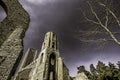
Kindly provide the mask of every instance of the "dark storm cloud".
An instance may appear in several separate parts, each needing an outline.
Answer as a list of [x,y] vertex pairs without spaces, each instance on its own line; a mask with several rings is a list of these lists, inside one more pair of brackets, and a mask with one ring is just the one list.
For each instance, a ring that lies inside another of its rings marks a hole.
[[0,5],[0,13],[2,11],[2,7]]
[[[28,48],[35,48],[40,50],[44,37],[45,33],[49,31],[52,31],[56,33],[57,34],[60,45],[60,53],[65,63],[70,70],[71,75],[75,75],[76,69],[77,66],[84,65],[88,66],[91,62],[92,63],[96,64],[98,60],[102,60],[106,62],[108,61],[112,61],[113,59],[117,61],[119,58],[117,57],[119,55],[119,50],[117,45],[116,45],[111,48],[105,48],[98,52],[99,51],[93,51],[91,46],[89,47],[86,45],[85,45],[77,39],[75,37],[80,29],[84,28],[85,26],[82,25],[82,24],[78,26],[78,23],[81,17],[80,14],[79,8],[82,3],[82,0],[44,0],[45,1],[39,0],[37,3],[36,1],[34,2],[31,0],[21,0],[21,2],[25,8],[29,13],[31,18],[31,20],[29,28],[26,33],[24,40],[25,51]],[[118,55],[116,56],[114,56],[113,58],[113,55]],[[116,57],[118,58],[114,58]]]
[[[41,33],[43,33],[42,36],[43,36],[43,34],[48,31],[53,31],[58,34],[57,35],[59,35],[59,36],[62,35],[63,37],[61,39],[66,39],[67,36],[67,39],[69,39],[69,42],[67,40],[62,40],[65,41],[65,44],[73,43],[73,45],[76,45],[77,43],[76,41],[74,41],[74,39],[73,39],[75,37],[71,38],[71,35],[74,35],[76,29],[76,25],[75,24],[77,20],[76,12],[77,13],[78,4],[77,6],[76,5],[72,6],[73,4],[77,4],[77,1],[73,3],[73,1],[71,1],[71,3],[69,3],[69,1],[63,2],[61,1],[61,2],[57,3],[58,2],[50,3],[48,4],[48,3],[46,5],[32,5],[30,3],[28,3],[28,7],[25,8],[31,7],[32,9],[28,9],[28,12],[30,12],[30,15],[31,15],[31,23],[30,23],[30,29],[29,28],[27,32],[26,35],[28,34],[28,36],[25,37],[28,37],[26,39],[28,38],[29,39],[29,36],[31,38],[31,37],[36,37],[36,38],[34,38],[35,40],[39,40],[40,41],[39,39],[38,36],[40,36]],[[31,36],[31,35],[29,35],[29,34],[36,35],[36,36]],[[34,41],[33,39],[31,41]],[[38,42],[38,41],[35,41],[35,42]],[[36,39],[37,37],[38,39]],[[68,43],[66,43],[66,42],[68,42]],[[63,18],[64,18],[64,21]],[[63,22],[65,22],[63,23]],[[38,46],[36,45],[38,47]],[[27,2],[26,2],[27,3]],[[69,24],[68,23],[69,23]],[[75,43],[75,44],[74,43]],[[31,44],[30,44],[31,45]],[[70,44],[71,45],[71,44]],[[40,46],[40,45],[39,45]]]

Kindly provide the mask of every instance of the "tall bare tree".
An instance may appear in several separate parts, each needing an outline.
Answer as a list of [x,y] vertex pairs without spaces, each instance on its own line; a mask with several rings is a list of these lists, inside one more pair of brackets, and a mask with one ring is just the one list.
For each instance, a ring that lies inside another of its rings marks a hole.
[[[109,35],[110,38],[104,39],[106,38],[101,38],[93,39],[89,38],[91,39],[85,38],[81,38],[82,41],[87,42],[97,42],[95,43],[100,42],[105,42],[109,40],[111,40],[118,44],[119,45],[120,45],[120,41],[118,37],[118,36],[115,35],[120,33],[117,31],[120,31],[120,30],[114,31],[111,30],[114,28],[114,27],[118,27],[119,30],[120,28],[120,22],[119,18],[113,10],[112,8],[111,10],[112,0],[107,1],[107,0],[105,2],[101,2],[97,0],[95,1],[90,0],[92,1],[87,1],[88,7],[89,5],[89,11],[88,9],[87,13],[82,10],[82,12],[84,16],[84,17],[87,21],[92,23],[96,25],[94,26],[98,27],[96,28],[92,31],[85,31],[87,32],[83,31],[79,31],[82,33],[84,32],[86,36],[87,35],[86,37],[91,35],[100,33],[101,34],[105,34]],[[100,32],[102,31],[96,30],[99,29],[99,27],[103,29],[105,31]],[[116,25],[118,26],[113,26],[113,24]],[[95,6],[97,5],[98,7]],[[92,18],[91,16],[92,14]],[[111,28],[112,26],[112,29]]]

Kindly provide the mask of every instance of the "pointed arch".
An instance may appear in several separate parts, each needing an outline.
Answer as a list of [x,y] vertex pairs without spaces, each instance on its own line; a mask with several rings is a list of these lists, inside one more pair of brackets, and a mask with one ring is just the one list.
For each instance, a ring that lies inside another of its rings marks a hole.
[[55,74],[56,70],[56,56],[53,52],[51,55],[50,53],[49,60],[49,67],[48,80],[55,80],[55,78],[56,72]]

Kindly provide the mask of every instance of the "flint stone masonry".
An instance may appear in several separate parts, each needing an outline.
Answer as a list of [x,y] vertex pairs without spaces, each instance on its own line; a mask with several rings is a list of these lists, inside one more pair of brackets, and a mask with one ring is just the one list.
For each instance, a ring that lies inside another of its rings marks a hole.
[[[24,31],[23,33],[24,33],[28,26],[29,20],[29,15],[28,14],[23,8],[18,1],[19,0],[0,0],[0,4],[4,9],[7,15],[7,16],[0,24],[0,47],[2,44],[9,36],[15,29],[16,28],[20,26],[23,26],[21,27],[25,30]],[[20,35],[23,36],[25,35]]]
[[0,23],[0,80],[11,80],[11,76],[15,75],[14,74],[20,59],[23,53],[23,42],[22,40],[24,36],[26,30],[27,30],[29,22],[29,17],[28,13],[24,10],[22,6],[19,2],[18,0],[0,0],[0,4],[4,9],[7,15],[7,17],[1,22]]
[[[9,74],[10,74],[10,69],[11,71],[13,67],[15,62],[16,62],[16,60],[19,55],[18,53],[21,53],[22,49],[21,41],[23,40],[19,39],[21,32],[22,34],[23,29],[19,28],[17,28],[8,38],[3,44],[0,49],[0,56],[1,56],[5,57],[4,61],[0,63],[1,64],[0,67],[0,79],[5,80],[6,80]],[[12,54],[13,53],[15,54]]]

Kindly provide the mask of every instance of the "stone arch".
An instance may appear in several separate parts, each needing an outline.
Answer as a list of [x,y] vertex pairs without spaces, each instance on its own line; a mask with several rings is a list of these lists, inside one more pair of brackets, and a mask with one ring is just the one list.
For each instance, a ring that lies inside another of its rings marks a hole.
[[50,63],[53,67],[55,64],[56,57],[54,53],[51,54],[49,60],[50,58]]
[[[14,75],[19,64],[23,54],[23,38],[25,34],[26,29],[27,30],[29,23],[30,20],[29,15],[22,6],[19,2],[18,0],[0,0],[0,6],[2,6],[3,10],[5,10],[7,16],[0,24],[0,46],[1,48],[0,54],[3,54],[3,52],[6,52],[5,56],[7,57],[2,65],[4,65],[2,66],[6,68],[5,69],[1,68],[0,69],[1,71],[2,69],[3,74],[0,74],[1,79],[4,80],[11,80],[12,76],[14,76]],[[12,43],[17,44],[13,47],[17,47],[20,46],[19,49],[15,49],[9,50],[12,48],[8,48],[13,46],[13,45]],[[14,37],[15,38],[11,38],[10,34],[11,35],[15,33],[16,33],[15,35],[19,34],[18,36],[14,36]],[[8,41],[7,42],[8,38],[12,39],[13,40]],[[7,51],[9,51],[9,54],[12,54],[10,55],[9,56]],[[10,65],[8,67],[6,64],[6,63]],[[14,39],[16,40],[17,38],[17,41],[15,41],[13,42]],[[4,47],[8,47],[5,49],[3,49],[3,48]],[[6,45],[2,43],[6,43],[8,45]],[[11,55],[15,55],[16,56],[13,56]],[[15,59],[13,60],[10,59]],[[4,46],[2,47],[1,46]]]
[[57,80],[55,78],[56,72],[55,74],[56,70],[56,56],[53,52],[51,55],[50,53],[49,60],[49,67],[48,80]]
[[52,42],[52,47],[54,50],[55,46],[55,42]]
[[7,36],[11,36],[10,35],[16,28],[21,27],[24,29],[23,34],[22,33],[21,38],[23,38],[26,30],[27,30],[30,19],[29,15],[22,6],[19,2],[18,0],[0,0],[0,7],[1,5],[3,9],[6,13],[6,17],[0,24],[0,33],[1,31],[0,36],[0,40],[1,38],[0,43],[0,47],[4,41],[9,37]]
[[0,4],[7,14],[7,7],[3,1],[1,0],[0,0]]

